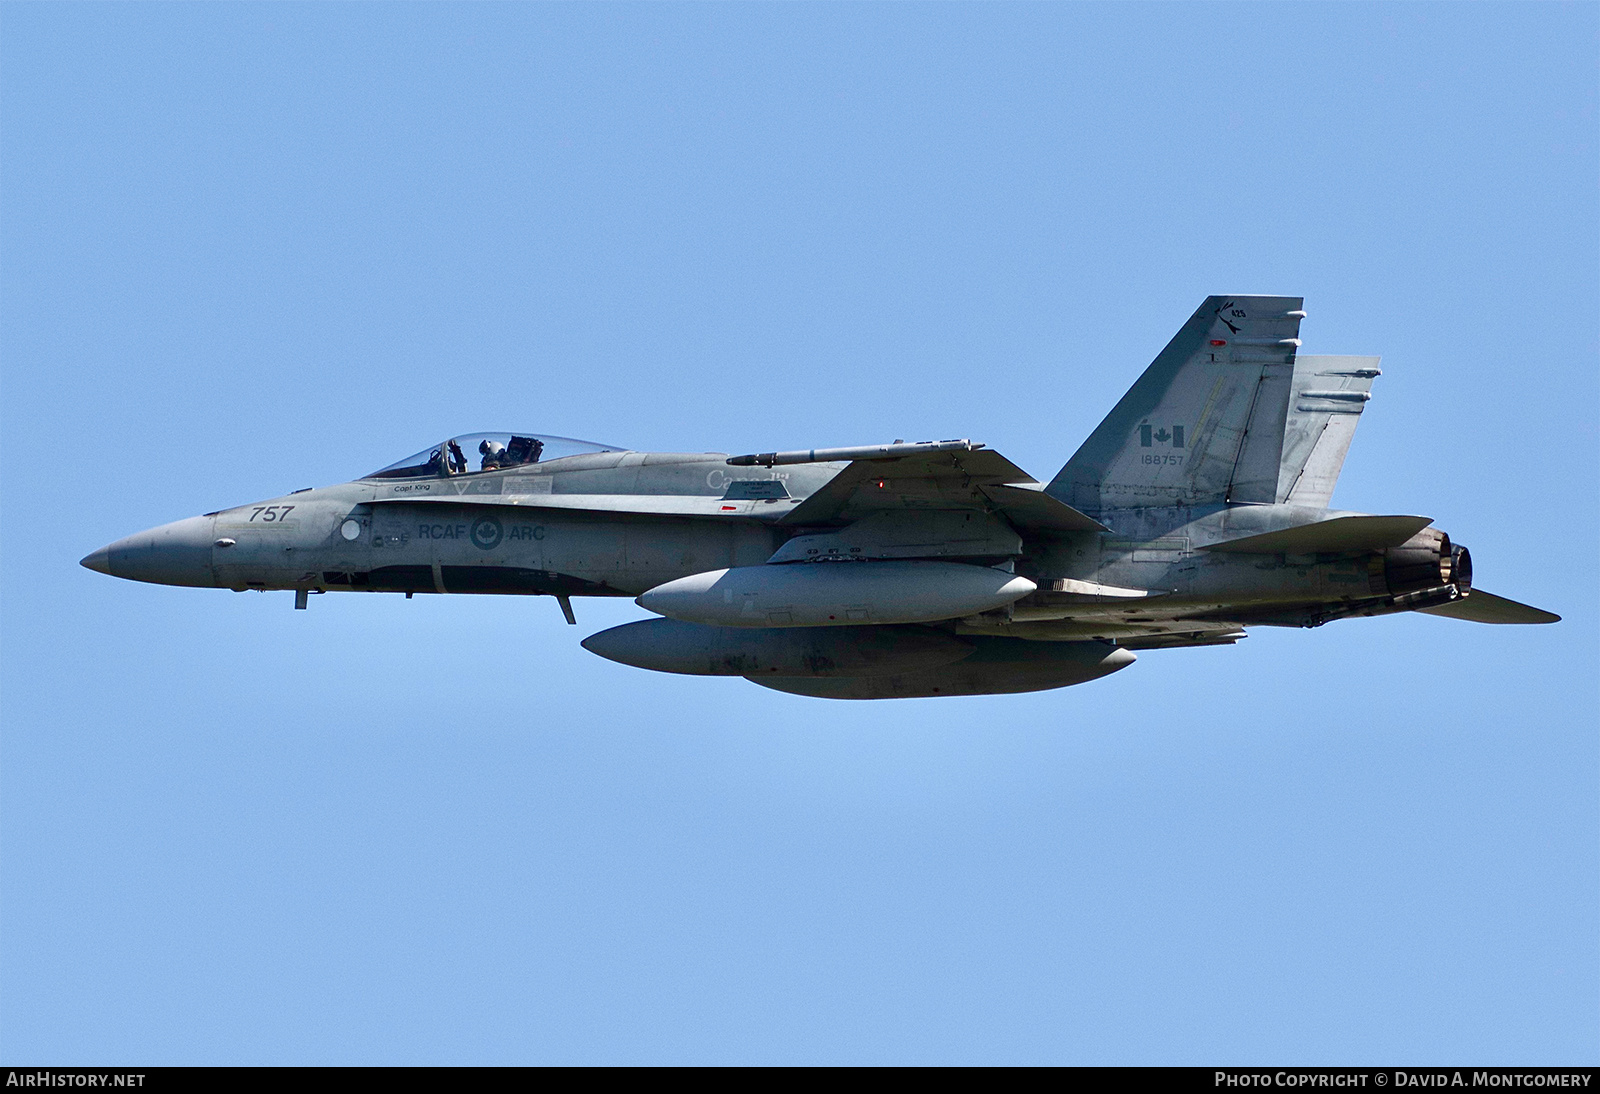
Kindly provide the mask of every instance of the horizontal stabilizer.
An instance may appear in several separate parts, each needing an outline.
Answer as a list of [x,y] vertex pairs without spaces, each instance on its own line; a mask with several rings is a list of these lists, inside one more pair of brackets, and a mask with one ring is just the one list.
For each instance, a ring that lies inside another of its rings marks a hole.
[[1428,516],[1351,516],[1332,519],[1204,546],[1201,550],[1269,554],[1312,554],[1380,550],[1401,545],[1432,522]]
[[1462,598],[1436,607],[1420,609],[1424,613],[1488,624],[1544,624],[1558,622],[1561,616],[1479,590],[1474,589]]

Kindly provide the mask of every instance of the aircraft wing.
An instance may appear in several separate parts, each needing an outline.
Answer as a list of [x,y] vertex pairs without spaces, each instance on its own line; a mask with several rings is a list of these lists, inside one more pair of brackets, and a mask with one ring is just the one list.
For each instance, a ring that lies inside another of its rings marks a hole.
[[1541,624],[1558,622],[1561,616],[1473,588],[1468,594],[1459,599],[1446,604],[1417,610],[1430,614],[1489,624]]
[[811,525],[856,520],[883,512],[970,509],[997,511],[1021,531],[1106,531],[1103,525],[1043,492],[1043,486],[1001,454],[966,441],[768,454],[730,459],[729,463],[766,465],[828,461],[843,456],[851,461],[835,477],[784,516],[780,524]]

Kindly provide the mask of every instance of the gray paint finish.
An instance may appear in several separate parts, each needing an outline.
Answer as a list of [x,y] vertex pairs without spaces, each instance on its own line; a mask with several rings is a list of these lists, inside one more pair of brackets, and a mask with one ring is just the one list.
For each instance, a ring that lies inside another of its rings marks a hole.
[[1337,619],[1414,611],[1489,624],[1556,622],[1556,615],[1473,589],[1471,555],[1422,516],[1365,514],[1326,507],[1377,370],[1377,357],[1299,356],[1299,297],[1210,296],[1047,486],[986,446],[965,439],[753,454],[631,452],[536,434],[461,435],[363,479],[189,518],[127,537],[82,559],[89,570],[148,583],[296,593],[373,592],[558,596],[628,596],[667,616],[591,635],[585,646],[616,661],[660,671],[747,676],[778,690],[824,698],[940,697],[1040,690],[1090,681],[1133,662],[1132,650],[1235,643],[1250,625],[1313,627]]

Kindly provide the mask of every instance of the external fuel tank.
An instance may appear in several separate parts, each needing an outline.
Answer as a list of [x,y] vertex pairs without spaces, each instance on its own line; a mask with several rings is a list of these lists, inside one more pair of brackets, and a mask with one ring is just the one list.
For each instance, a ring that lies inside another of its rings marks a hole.
[[692,675],[771,677],[847,677],[932,670],[961,660],[973,653],[973,643],[943,631],[917,625],[828,628],[729,628],[665,619],[650,619],[622,625],[590,636],[581,644],[596,655],[638,668]]
[[1035,591],[1035,583],[1009,572],[985,566],[935,561],[855,561],[772,564],[709,571],[664,583],[637,597],[639,606],[673,619],[716,626],[761,628],[858,626],[931,622],[957,618],[1003,607]]

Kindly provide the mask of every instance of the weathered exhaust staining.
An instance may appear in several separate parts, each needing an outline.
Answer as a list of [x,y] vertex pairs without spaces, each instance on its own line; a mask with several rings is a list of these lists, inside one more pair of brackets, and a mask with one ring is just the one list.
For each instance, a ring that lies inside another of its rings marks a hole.
[[1377,369],[1377,358],[1300,357],[1301,299],[1294,297],[1209,297],[1047,486],[995,451],[963,439],[757,453],[647,453],[534,433],[459,434],[357,480],[162,525],[93,551],[81,564],[103,574],[161,584],[290,591],[298,608],[316,591],[555,596],[570,624],[572,596],[629,596],[660,616],[599,632],[583,644],[618,663],[669,673],[745,677],[770,688],[813,697],[857,699],[993,694],[1058,688],[1093,680],[1132,664],[1135,650],[1234,643],[1247,625],[1314,626],[1336,619],[1415,611],[1489,623],[1555,622],[1558,616],[1474,589],[1471,555],[1420,515],[1369,515],[1326,508]]

